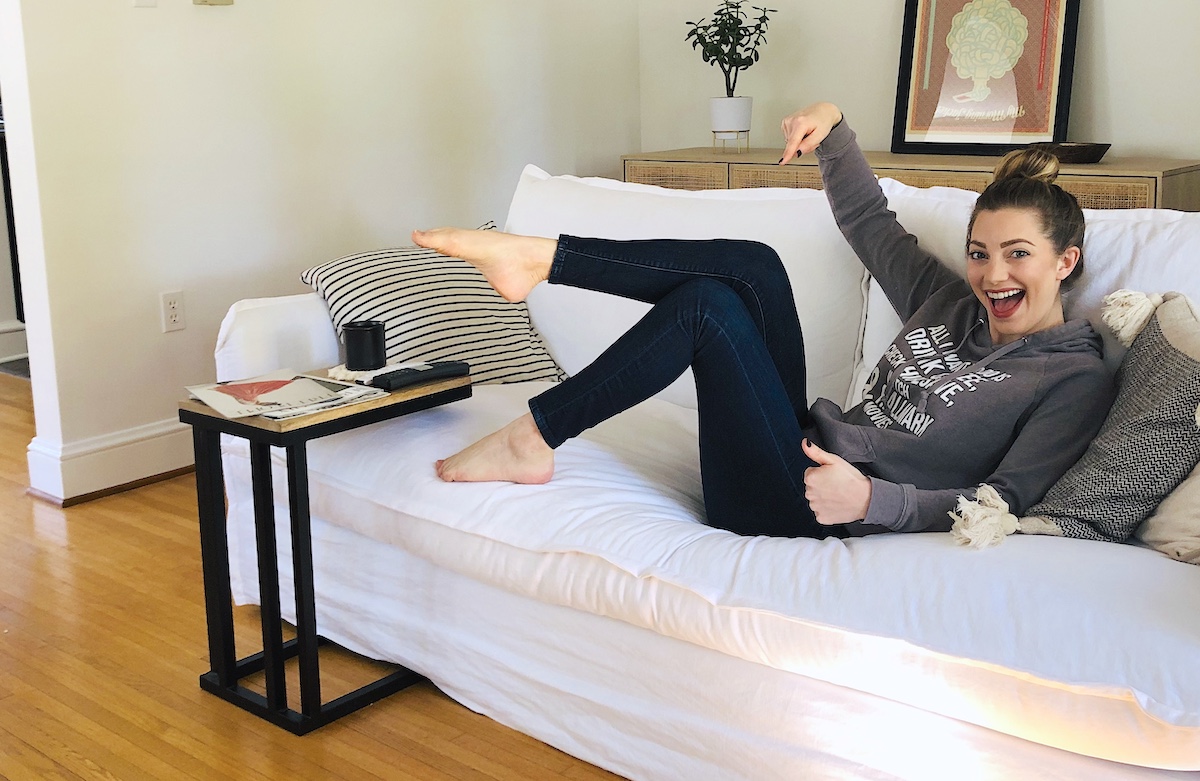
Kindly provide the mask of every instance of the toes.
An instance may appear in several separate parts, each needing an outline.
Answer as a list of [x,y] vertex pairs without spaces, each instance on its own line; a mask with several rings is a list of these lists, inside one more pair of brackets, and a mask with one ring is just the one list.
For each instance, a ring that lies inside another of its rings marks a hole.
[[453,254],[451,245],[455,236],[451,230],[443,228],[436,228],[428,230],[414,230],[411,236],[413,243],[422,247],[432,249],[443,254]]
[[413,243],[423,247],[428,246],[428,232],[420,230],[413,230],[411,236]]

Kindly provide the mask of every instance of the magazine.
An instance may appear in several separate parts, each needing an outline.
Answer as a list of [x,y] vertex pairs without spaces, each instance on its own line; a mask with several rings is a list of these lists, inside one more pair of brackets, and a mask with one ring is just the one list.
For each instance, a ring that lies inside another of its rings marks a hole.
[[298,373],[293,370],[281,370],[269,374],[243,380],[186,387],[192,397],[206,404],[227,418],[237,418],[259,415],[272,419],[284,419],[387,396],[387,390]]

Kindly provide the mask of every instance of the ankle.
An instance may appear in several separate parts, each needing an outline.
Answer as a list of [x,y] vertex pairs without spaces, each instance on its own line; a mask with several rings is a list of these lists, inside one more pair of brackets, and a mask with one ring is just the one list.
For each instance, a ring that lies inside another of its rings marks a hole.
[[554,451],[546,442],[531,413],[527,413],[511,423],[510,440],[514,448],[523,455],[536,456],[541,456]]
[[548,281],[558,249],[558,240],[541,237],[523,237],[527,240],[523,253],[526,259],[526,267],[531,277],[538,283]]

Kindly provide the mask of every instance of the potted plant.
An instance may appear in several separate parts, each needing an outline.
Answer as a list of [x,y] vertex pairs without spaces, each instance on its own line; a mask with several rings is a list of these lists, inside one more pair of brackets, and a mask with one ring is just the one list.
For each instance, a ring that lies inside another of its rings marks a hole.
[[769,14],[777,9],[751,6],[759,15],[752,23],[743,7],[745,0],[723,0],[712,15],[712,21],[686,22],[690,28],[685,39],[691,41],[694,49],[698,49],[704,62],[720,67],[724,75],[726,97],[710,99],[712,130],[718,139],[736,138],[740,132],[747,132],[750,128],[752,98],[735,96],[738,77],[741,71],[749,68],[760,59],[758,48],[764,43]]

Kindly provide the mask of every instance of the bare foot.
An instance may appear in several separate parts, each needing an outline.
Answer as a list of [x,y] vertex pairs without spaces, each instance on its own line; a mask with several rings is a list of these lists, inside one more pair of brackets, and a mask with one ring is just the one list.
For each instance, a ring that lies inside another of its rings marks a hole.
[[499,430],[487,436],[447,459],[436,462],[435,469],[441,480],[449,482],[473,482],[502,481],[525,484],[543,484],[550,480],[554,471],[554,451],[545,442],[531,414],[527,413]]
[[478,269],[497,292],[508,301],[523,301],[536,284],[547,279],[558,243],[552,239],[522,236],[491,230],[480,231],[450,228],[439,228],[427,231],[413,231],[412,239],[417,245],[435,250],[442,254],[463,259]]

